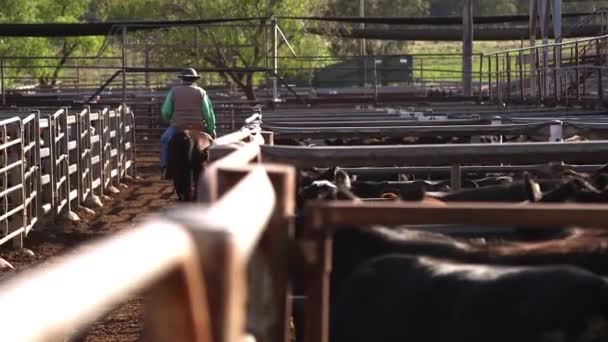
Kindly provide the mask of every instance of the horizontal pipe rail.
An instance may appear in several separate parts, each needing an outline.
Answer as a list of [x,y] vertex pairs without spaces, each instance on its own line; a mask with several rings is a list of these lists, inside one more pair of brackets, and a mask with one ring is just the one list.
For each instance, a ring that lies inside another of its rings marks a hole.
[[[514,134],[523,134],[527,132],[535,132],[550,125],[552,123],[539,123],[535,124],[515,124],[491,125],[425,126],[416,126],[358,127],[307,128],[301,127],[297,128],[279,127],[264,127],[273,131],[278,138],[290,138],[294,139],[311,138],[334,138],[357,137],[393,137],[416,136],[467,136],[501,134],[503,135]],[[607,129],[608,125],[597,124],[595,129]]]
[[562,143],[531,143],[475,144],[391,146],[329,147],[299,147],[277,146],[262,146],[262,156],[265,161],[284,163],[306,168],[313,167],[329,167],[338,166],[342,167],[371,166],[394,166],[417,165],[424,166],[467,165],[478,163],[531,163],[561,161],[568,163],[602,163],[606,161],[605,155],[608,151],[608,141],[594,141],[592,142]]
[[[2,335],[7,341],[46,341],[63,340],[77,327],[84,327],[96,320],[137,292],[163,280],[170,273],[177,270],[182,271],[190,282],[201,279],[196,256],[197,249],[193,240],[186,230],[173,223],[156,219],[154,222],[149,222],[136,229],[118,234],[101,242],[81,248],[50,264],[25,272],[6,282],[0,286],[0,318],[5,322]],[[202,329],[209,326],[204,315],[196,315],[198,331],[197,341],[211,340],[203,336],[209,332]],[[197,299],[196,310],[202,312],[205,308],[201,288],[191,288],[193,299]],[[32,310],[28,303],[36,303],[36,309]],[[48,289],[53,289],[53,295],[48,294]],[[166,310],[162,306],[153,310]],[[178,291],[182,288],[175,286],[173,290]],[[132,253],[135,247],[138,253]]]
[[502,203],[498,204],[478,203],[450,203],[441,206],[408,202],[364,203],[352,203],[340,201],[333,202],[310,203],[306,210],[313,218],[311,228],[320,229],[334,225],[352,224],[363,225],[374,224],[389,225],[412,224],[479,224],[495,226],[554,227],[566,227],[571,226],[601,228],[608,228],[608,206],[604,204],[536,204],[526,205]]

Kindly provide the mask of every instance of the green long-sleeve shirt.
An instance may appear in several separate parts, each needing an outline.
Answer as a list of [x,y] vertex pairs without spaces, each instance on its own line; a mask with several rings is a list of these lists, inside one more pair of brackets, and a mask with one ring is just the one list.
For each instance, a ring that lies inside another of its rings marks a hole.
[[[202,104],[202,119],[209,134],[215,134],[216,126],[215,115],[213,106],[209,96],[205,93],[203,97]],[[167,95],[163,104],[161,111],[161,116],[166,122],[170,122],[173,115],[173,93],[171,90]]]

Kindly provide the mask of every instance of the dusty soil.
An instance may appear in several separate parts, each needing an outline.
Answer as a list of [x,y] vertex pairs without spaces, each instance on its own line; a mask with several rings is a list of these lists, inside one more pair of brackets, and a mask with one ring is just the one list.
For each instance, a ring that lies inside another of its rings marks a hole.
[[[10,244],[0,248],[0,256],[12,264],[16,269],[10,273],[18,273],[41,263],[53,262],[54,258],[80,245],[112,234],[122,229],[132,227],[146,215],[157,212],[173,204],[176,198],[174,194],[172,185],[168,182],[160,180],[160,170],[156,165],[156,158],[138,160],[138,174],[142,179],[128,185],[128,189],[122,189],[120,194],[115,195],[109,200],[104,201],[104,207],[100,209],[93,215],[80,211],[76,211],[82,220],[76,223],[59,221],[43,225],[44,229],[32,231],[25,241],[25,247],[33,252],[34,256],[12,250]],[[143,301],[139,296],[134,297],[97,323],[87,331],[84,341],[137,341],[141,339],[142,327],[142,313]],[[11,274],[0,272],[0,278],[7,279]]]

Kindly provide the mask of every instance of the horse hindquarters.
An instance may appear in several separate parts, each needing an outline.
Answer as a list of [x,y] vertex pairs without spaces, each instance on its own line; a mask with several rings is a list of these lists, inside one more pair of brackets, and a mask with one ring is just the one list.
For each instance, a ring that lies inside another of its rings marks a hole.
[[173,181],[176,193],[180,201],[190,201],[192,196],[191,183],[192,174],[190,160],[191,142],[187,135],[182,132],[177,132],[169,143],[168,174]]

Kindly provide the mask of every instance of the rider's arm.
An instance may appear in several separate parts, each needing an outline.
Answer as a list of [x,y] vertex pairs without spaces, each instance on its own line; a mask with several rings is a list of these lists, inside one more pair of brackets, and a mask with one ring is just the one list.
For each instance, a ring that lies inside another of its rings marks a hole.
[[216,125],[214,109],[208,94],[204,94],[202,106],[203,110],[203,117],[209,134],[216,138]]
[[168,122],[171,120],[173,113],[173,96],[171,90],[167,95],[162,107],[161,112],[162,119]]

